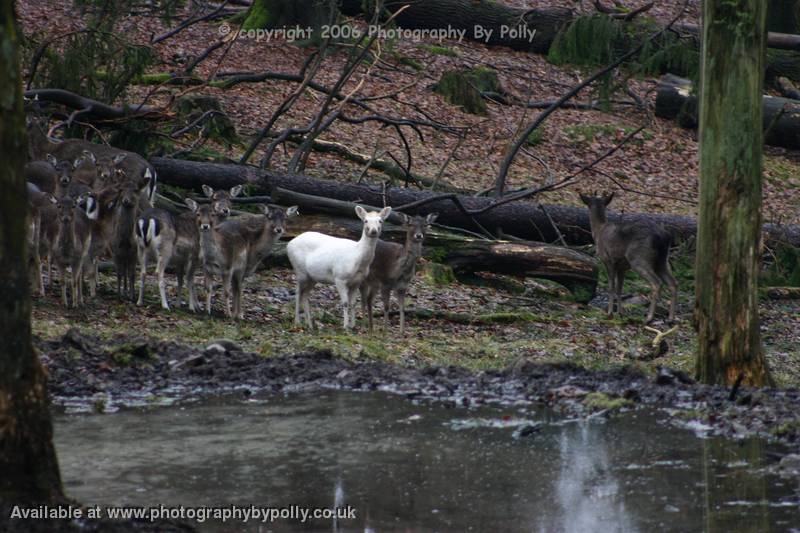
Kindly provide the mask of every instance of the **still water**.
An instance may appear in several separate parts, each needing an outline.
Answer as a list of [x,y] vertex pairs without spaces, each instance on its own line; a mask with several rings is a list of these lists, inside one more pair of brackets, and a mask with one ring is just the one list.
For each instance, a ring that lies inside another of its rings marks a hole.
[[483,531],[518,532],[790,531],[800,527],[800,479],[784,479],[769,473],[769,446],[756,439],[739,442],[698,436],[660,421],[658,411],[641,411],[580,421],[566,421],[541,410],[510,407],[450,408],[434,403],[417,404],[388,394],[329,391],[238,402],[214,402],[188,406],[124,411],[112,414],[73,414],[56,416],[55,438],[67,494],[87,504],[151,506],[216,506],[233,505],[327,507],[350,504],[358,514],[356,520],[320,520],[302,524],[295,520],[281,520],[270,525],[206,522],[194,525],[205,531]]

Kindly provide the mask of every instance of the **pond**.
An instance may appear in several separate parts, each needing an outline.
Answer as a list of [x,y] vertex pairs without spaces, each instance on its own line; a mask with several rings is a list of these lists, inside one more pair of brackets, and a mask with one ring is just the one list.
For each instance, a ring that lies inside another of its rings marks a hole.
[[668,425],[662,412],[646,410],[581,420],[566,420],[546,411],[528,407],[455,408],[436,403],[416,403],[390,394],[328,391],[236,401],[221,401],[102,414],[57,414],[54,433],[67,494],[87,504],[142,506],[292,506],[313,507],[352,506],[357,519],[280,520],[270,525],[209,520],[193,524],[203,531],[400,531],[529,531],[556,532],[621,531],[787,531],[800,525],[800,481],[777,478],[768,469],[770,446],[755,438],[739,442],[698,436],[692,431]]

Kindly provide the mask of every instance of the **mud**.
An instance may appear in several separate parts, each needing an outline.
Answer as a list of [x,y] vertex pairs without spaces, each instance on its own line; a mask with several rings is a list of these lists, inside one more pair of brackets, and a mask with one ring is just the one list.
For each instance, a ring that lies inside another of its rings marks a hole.
[[597,416],[642,405],[659,407],[674,423],[705,433],[740,439],[757,434],[786,445],[789,451],[800,451],[800,392],[796,389],[741,389],[731,401],[729,390],[696,383],[682,371],[661,368],[654,378],[629,365],[612,371],[592,371],[569,364],[544,364],[521,360],[506,369],[473,373],[460,367],[401,367],[369,359],[349,360],[333,357],[329,351],[313,351],[278,357],[267,357],[239,350],[236,345],[223,342],[200,349],[176,343],[122,336],[106,342],[73,328],[58,340],[37,342],[43,362],[49,371],[49,386],[54,404],[60,408],[109,411],[139,405],[180,403],[213,396],[271,394],[332,388],[359,391],[384,390],[411,398],[434,400],[454,406],[471,406],[489,403],[546,405],[567,416]]

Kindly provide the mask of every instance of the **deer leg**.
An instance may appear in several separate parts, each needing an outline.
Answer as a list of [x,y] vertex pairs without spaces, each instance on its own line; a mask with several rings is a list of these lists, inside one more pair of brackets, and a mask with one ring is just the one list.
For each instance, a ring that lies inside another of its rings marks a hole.
[[676,280],[673,276],[668,262],[667,261],[659,273],[660,279],[670,288],[670,304],[668,321],[674,321],[677,309],[678,285]]
[[622,297],[623,293],[624,283],[626,272],[623,268],[616,271],[616,282],[615,286],[616,292],[617,314],[622,315],[623,311]]
[[199,307],[199,303],[197,298],[195,282],[194,269],[194,264],[191,260],[187,265],[186,278],[186,284],[188,289],[189,297],[189,307],[191,312],[197,312]]
[[145,251],[141,250],[139,263],[140,269],[140,283],[139,294],[137,302],[136,302],[138,306],[143,305],[144,293],[146,280],[147,264],[147,255]]
[[59,270],[61,279],[61,284],[62,302],[65,307],[69,307],[68,303],[67,294],[67,277],[66,268],[60,267],[59,266]]
[[300,314],[302,286],[299,278],[296,284],[295,305],[295,313],[294,322],[295,326],[301,326],[301,318]]
[[170,310],[166,294],[166,284],[165,277],[166,261],[163,255],[159,254],[159,256],[157,259],[157,270],[159,290],[160,295],[161,299],[161,304],[162,308],[169,311]]
[[213,291],[213,281],[209,275],[205,273],[204,280],[205,287],[206,293],[206,308],[207,314],[211,315],[212,308],[211,306]]
[[391,289],[384,286],[381,290],[381,295],[383,303],[384,321],[384,330],[389,331],[390,327],[389,315],[391,302]]
[[310,296],[310,292],[314,285],[313,280],[309,280],[303,287],[301,294],[302,302],[304,311],[309,329],[313,331],[314,327],[309,298]]
[[177,308],[182,308],[183,304],[182,298],[184,279],[185,274],[183,268],[179,267],[176,269],[177,281]]
[[371,299],[371,290],[367,284],[363,284],[359,288],[360,292],[362,308],[362,312],[366,315],[368,324],[368,329],[371,335],[374,330],[374,326],[373,322],[372,311],[373,303]]
[[98,260],[96,256],[91,259],[92,269],[89,275],[89,292],[91,298],[96,298],[97,292],[97,287],[99,283]]
[[612,268],[607,266],[608,288],[608,299],[607,316],[612,317],[614,313],[614,300],[616,293],[616,286],[617,278],[616,271]]
[[349,309],[350,303],[349,299],[348,288],[345,282],[338,279],[335,283],[336,288],[339,294],[342,307],[343,311],[343,325],[345,330],[349,329],[350,320],[349,315]]
[[231,297],[232,277],[233,273],[234,272],[230,271],[223,274],[223,297],[225,304],[226,314],[228,318],[232,318]]
[[399,290],[396,293],[399,305],[400,315],[400,335],[404,337],[405,329],[405,315],[404,317],[405,309],[405,295],[406,297],[405,289]]
[[638,264],[635,268],[640,275],[647,280],[651,287],[650,303],[646,319],[646,323],[649,323],[653,320],[658,299],[660,295],[661,280],[654,270],[648,265]]

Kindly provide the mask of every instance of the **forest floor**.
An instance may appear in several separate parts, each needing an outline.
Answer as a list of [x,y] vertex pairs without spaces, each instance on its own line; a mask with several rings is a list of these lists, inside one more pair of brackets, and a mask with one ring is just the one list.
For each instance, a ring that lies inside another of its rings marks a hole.
[[[33,331],[43,341],[61,337],[72,327],[105,339],[134,335],[157,340],[170,340],[200,348],[221,337],[235,342],[245,350],[271,356],[298,353],[310,349],[326,349],[347,360],[377,360],[413,367],[457,365],[473,370],[500,369],[523,360],[539,362],[567,362],[590,369],[602,370],[631,365],[652,376],[663,366],[693,374],[695,334],[691,325],[692,299],[691,279],[682,276],[684,259],[673,260],[680,281],[678,331],[666,338],[670,346],[668,353],[653,359],[650,345],[655,335],[643,327],[649,289],[631,273],[625,288],[625,315],[609,319],[605,312],[605,286],[601,284],[597,298],[587,305],[574,302],[567,291],[554,283],[528,279],[525,283],[507,278],[501,288],[452,281],[441,285],[423,266],[409,292],[406,334],[400,337],[396,303],[388,332],[383,330],[382,317],[375,317],[376,330],[370,335],[362,311],[354,334],[343,331],[338,296],[332,286],[317,285],[310,300],[319,330],[312,332],[293,326],[294,296],[293,275],[289,269],[275,268],[260,272],[246,282],[243,299],[244,321],[235,321],[225,318],[218,288],[212,314],[192,313],[185,309],[161,310],[153,274],[149,277],[144,307],[117,299],[114,276],[101,275],[100,297],[78,310],[64,310],[55,288],[34,303]],[[800,326],[800,300],[776,301],[763,298],[760,307],[765,354],[778,386],[800,388],[800,350],[796,339]],[[667,299],[662,297],[654,327],[663,331],[672,327],[665,323]],[[175,302],[175,277],[168,275],[170,302]],[[377,303],[376,315],[382,311],[382,304]],[[496,286],[497,278],[486,283]],[[203,289],[198,290],[203,303]]]

